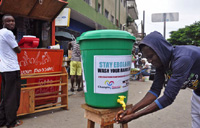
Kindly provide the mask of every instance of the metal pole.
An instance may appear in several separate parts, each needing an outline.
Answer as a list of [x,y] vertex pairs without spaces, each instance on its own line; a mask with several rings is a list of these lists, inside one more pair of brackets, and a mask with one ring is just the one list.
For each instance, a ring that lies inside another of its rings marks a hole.
[[163,14],[164,22],[164,35],[163,33],[165,39],[166,31],[166,13]]
[[142,35],[143,33],[143,39],[145,35],[144,32],[145,34],[145,11],[143,11],[143,25],[142,23],[143,29],[142,28],[143,32]]
[[141,33],[142,33],[141,37],[143,40],[144,36],[143,38],[144,35],[143,32],[144,34],[143,27],[143,21],[141,21]]

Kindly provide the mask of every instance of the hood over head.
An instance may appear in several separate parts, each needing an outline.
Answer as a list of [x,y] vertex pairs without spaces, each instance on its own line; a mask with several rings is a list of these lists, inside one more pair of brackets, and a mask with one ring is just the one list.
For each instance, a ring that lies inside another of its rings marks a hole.
[[166,71],[167,68],[168,70],[170,60],[171,58],[173,47],[170,43],[168,43],[160,33],[156,31],[153,32],[149,34],[145,37],[144,38],[140,43],[139,47],[141,51],[141,45],[145,45],[153,49],[159,57]]

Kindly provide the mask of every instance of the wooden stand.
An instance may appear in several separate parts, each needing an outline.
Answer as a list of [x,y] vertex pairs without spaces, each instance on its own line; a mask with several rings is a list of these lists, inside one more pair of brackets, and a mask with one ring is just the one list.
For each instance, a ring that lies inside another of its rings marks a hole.
[[[113,124],[115,123],[114,119],[118,111],[123,109],[122,107],[118,108],[106,109],[100,109],[91,107],[86,104],[82,104],[81,107],[86,110],[85,111],[84,117],[88,119],[87,128],[93,128],[95,127],[95,123],[96,123],[100,124],[101,128],[113,128]],[[128,124],[122,124],[122,128],[128,128]],[[132,107],[132,103],[131,105],[127,105],[127,109],[131,107]]]
[[[53,77],[60,77],[60,80],[44,82],[34,83],[22,84],[21,87],[22,85],[21,91],[20,106],[17,113],[19,115],[17,116],[33,113],[40,112],[53,109],[60,108],[68,109],[68,75],[66,70],[63,66],[62,71],[58,72],[39,73],[30,74],[26,74],[21,76],[21,79],[32,79],[36,78]],[[54,87],[57,86],[61,88],[59,90],[55,92],[51,92],[39,94],[35,94],[35,89],[41,88]],[[47,100],[53,98],[59,98],[57,97],[61,97],[61,101],[59,102],[46,104],[44,105],[36,106],[35,103],[36,100]],[[39,86],[32,86],[34,85],[41,85]]]

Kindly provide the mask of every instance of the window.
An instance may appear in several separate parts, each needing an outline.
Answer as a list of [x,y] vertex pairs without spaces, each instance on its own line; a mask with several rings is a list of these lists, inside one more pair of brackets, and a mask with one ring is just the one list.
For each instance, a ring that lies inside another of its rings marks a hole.
[[107,19],[109,17],[109,13],[105,8],[105,15]]
[[124,0],[124,7],[126,7],[126,0]]
[[111,22],[114,23],[114,17],[115,16],[111,15]]
[[101,13],[101,6],[98,2],[98,12]]
[[84,0],[86,3],[90,5],[90,0]]
[[117,22],[115,22],[117,27],[119,27],[117,18],[116,21]]

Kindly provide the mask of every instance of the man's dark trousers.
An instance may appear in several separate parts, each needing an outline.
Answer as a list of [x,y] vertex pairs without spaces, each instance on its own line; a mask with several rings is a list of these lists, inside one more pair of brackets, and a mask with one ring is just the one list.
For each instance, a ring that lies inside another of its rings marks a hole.
[[14,126],[16,124],[17,116],[17,111],[19,107],[20,101],[21,83],[20,71],[14,71],[10,72],[5,72],[1,73],[2,77],[2,100],[0,104],[0,126],[7,124],[5,125],[9,126]]

